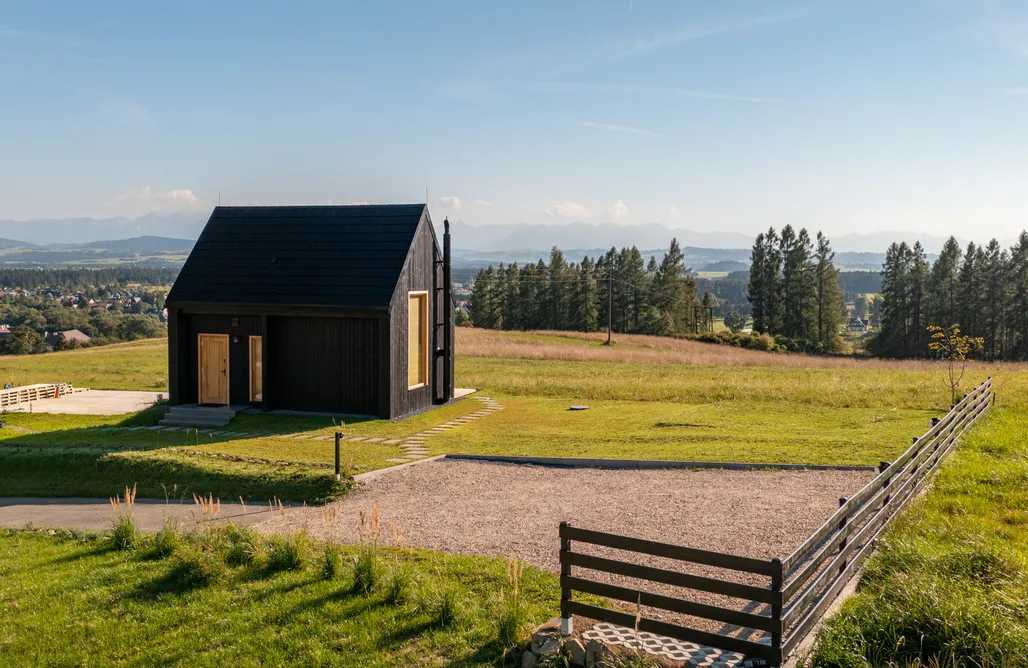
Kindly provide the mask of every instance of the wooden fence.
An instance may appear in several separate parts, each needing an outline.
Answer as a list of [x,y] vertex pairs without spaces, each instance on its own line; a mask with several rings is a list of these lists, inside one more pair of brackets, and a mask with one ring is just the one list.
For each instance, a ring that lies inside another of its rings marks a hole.
[[[874,548],[875,540],[896,514],[927,485],[929,473],[951,452],[958,439],[988,408],[994,399],[991,377],[972,391],[920,437],[894,462],[880,466],[880,474],[849,499],[841,499],[839,509],[788,557],[765,560],[690,548],[574,527],[565,522],[560,525],[561,616],[568,630],[573,614],[741,654],[780,666],[809,632]],[[769,578],[769,585],[764,587],[654,567],[574,551],[577,542]],[[742,610],[717,606],[593,580],[571,571],[573,567],[740,599],[749,603]],[[653,608],[733,625],[750,630],[748,635],[733,637],[641,616],[641,608]],[[631,604],[640,610],[637,614],[574,601],[573,592],[590,594]],[[760,641],[749,640],[757,632],[764,632]],[[764,608],[762,613],[744,611]]]
[[49,383],[47,384],[37,384],[5,389],[0,389],[0,407],[4,407],[36,401],[58,398],[73,392],[72,385],[64,383]]

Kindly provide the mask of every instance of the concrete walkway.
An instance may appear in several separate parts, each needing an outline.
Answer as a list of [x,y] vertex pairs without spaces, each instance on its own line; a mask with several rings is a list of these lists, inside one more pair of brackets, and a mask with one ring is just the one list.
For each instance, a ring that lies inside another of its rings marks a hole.
[[[0,527],[21,527],[29,523],[42,527],[76,528],[94,531],[102,531],[111,528],[114,512],[109,500],[90,498],[0,498]],[[183,529],[189,529],[204,520],[200,507],[192,501],[169,502],[148,499],[135,501],[132,510],[139,528],[146,531],[156,531],[162,527],[167,516],[177,520]],[[278,510],[272,511],[267,503],[242,506],[239,502],[229,503],[222,502],[216,521],[221,523],[232,522],[238,525],[251,525],[263,522],[281,515]]]
[[90,390],[67,395],[57,399],[49,399],[11,406],[7,410],[11,412],[22,412],[89,415],[119,415],[139,412],[153,406],[164,393],[143,391]]

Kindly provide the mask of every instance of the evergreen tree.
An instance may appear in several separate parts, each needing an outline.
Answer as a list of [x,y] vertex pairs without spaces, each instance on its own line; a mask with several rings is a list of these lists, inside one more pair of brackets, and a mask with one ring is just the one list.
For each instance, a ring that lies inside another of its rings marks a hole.
[[927,324],[932,324],[946,328],[953,324],[957,324],[959,315],[957,310],[959,283],[959,268],[961,253],[958,243],[952,235],[945,243],[939,256],[932,267],[930,281],[931,307],[931,321]]
[[548,268],[547,316],[547,328],[555,330],[565,330],[569,328],[570,314],[570,309],[568,285],[569,271],[562,252],[555,246],[551,249],[550,262]]
[[[815,255],[814,275],[816,314],[816,339],[819,349],[826,351],[836,351],[839,347],[839,333],[840,323],[845,306],[838,278],[838,272],[833,263],[835,254],[831,249],[829,240],[818,231]],[[859,301],[863,302],[865,315],[867,302],[863,297],[859,297]]]
[[471,320],[477,328],[494,329],[499,326],[499,310],[496,298],[497,294],[496,275],[495,269],[491,266],[478,272],[472,288],[470,303],[470,310]]
[[508,330],[524,329],[518,308],[521,285],[520,276],[521,272],[517,263],[511,263],[507,268],[501,290],[501,316],[503,329]]
[[591,332],[598,330],[597,288],[594,273],[594,263],[587,255],[577,267],[577,281],[574,287],[574,298],[572,304],[572,327],[577,331]]
[[1007,322],[1009,351],[1007,357],[1022,360],[1028,358],[1028,232],[1022,232],[1010,253],[1009,270],[1007,274],[1008,292]]
[[787,225],[782,231],[781,248],[783,262],[782,269],[782,297],[783,319],[782,333],[792,339],[810,341],[816,339],[815,316],[816,286],[813,275],[811,258],[812,246],[807,230],[801,229],[797,235],[791,226]]
[[1004,304],[1006,300],[1007,268],[1009,257],[996,239],[992,239],[984,251],[981,271],[984,284],[982,289],[984,298],[981,329],[981,335],[984,340],[984,351],[987,358],[995,360],[1003,356],[1002,331],[1004,323]]
[[892,243],[886,253],[886,258],[883,267],[883,276],[881,293],[882,299],[879,334],[874,341],[874,351],[879,355],[898,358],[907,356],[908,321],[909,289],[909,265],[912,254],[906,243]]
[[985,261],[984,251],[971,241],[967,247],[959,272],[957,312],[957,322],[960,326],[962,334],[976,338],[981,336],[981,328],[983,317],[982,293],[984,288],[983,265]]

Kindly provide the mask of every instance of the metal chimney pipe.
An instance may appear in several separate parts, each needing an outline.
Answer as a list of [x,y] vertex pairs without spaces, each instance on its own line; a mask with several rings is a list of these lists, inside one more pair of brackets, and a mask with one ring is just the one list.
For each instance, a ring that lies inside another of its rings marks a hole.
[[444,318],[444,359],[443,364],[444,386],[444,400],[449,401],[454,397],[454,382],[453,363],[454,359],[453,334],[454,304],[452,294],[451,271],[451,243],[450,224],[447,217],[444,221],[443,250]]

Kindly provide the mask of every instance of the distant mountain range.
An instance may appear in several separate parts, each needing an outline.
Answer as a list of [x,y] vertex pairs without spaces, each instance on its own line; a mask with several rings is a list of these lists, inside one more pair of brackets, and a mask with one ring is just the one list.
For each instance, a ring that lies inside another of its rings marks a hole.
[[[562,224],[523,223],[504,225],[473,226],[457,219],[452,225],[455,266],[473,267],[512,262],[532,262],[548,257],[550,247],[560,247],[569,261],[578,261],[584,256],[596,257],[612,247],[637,246],[647,258],[652,255],[660,259],[672,238],[677,238],[686,255],[686,264],[697,271],[728,271],[748,263],[753,236],[736,232],[700,232],[654,224],[635,225],[574,223]],[[135,219],[123,218],[38,219],[27,221],[0,220],[0,263],[45,264],[90,263],[121,258],[131,261],[176,263],[176,259],[148,259],[148,256],[185,256],[206,224],[207,213],[151,214]],[[898,231],[839,235],[831,238],[840,268],[880,270],[887,247],[897,241],[920,241],[930,255],[938,253],[946,238]],[[1000,240],[1006,245],[1013,243],[1012,239]],[[437,232],[441,234],[443,225],[437,223]]]
[[187,214],[151,214],[135,219],[121,217],[100,219],[88,218],[56,219],[39,219],[24,221],[0,220],[0,236],[8,240],[21,240],[15,243],[46,246],[54,244],[58,240],[63,244],[96,244],[97,239],[123,240],[144,237],[158,237],[195,240],[199,235],[210,214],[191,213]]

